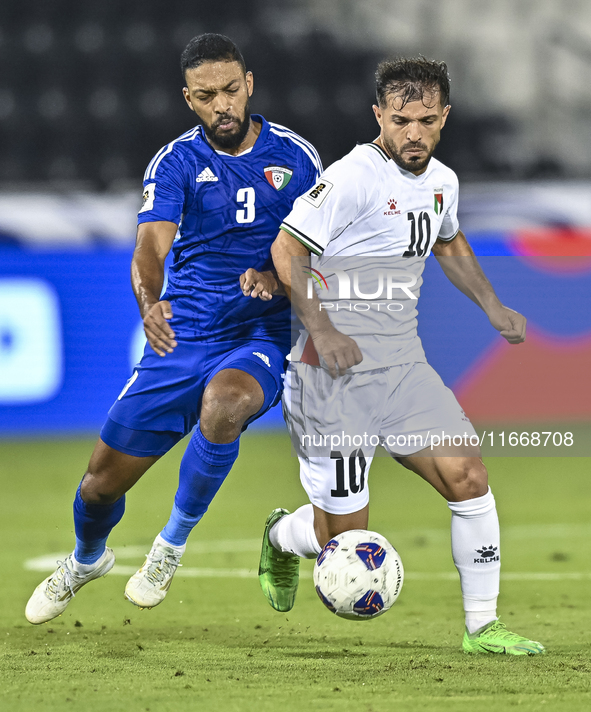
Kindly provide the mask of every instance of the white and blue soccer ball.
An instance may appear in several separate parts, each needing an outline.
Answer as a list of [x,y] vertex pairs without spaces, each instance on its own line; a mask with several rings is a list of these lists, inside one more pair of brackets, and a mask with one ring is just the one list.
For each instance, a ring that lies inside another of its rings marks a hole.
[[336,536],[325,545],[318,557],[314,567],[313,578],[318,596],[326,607],[338,616],[353,620],[368,620],[384,614],[395,602],[402,588],[404,574],[402,562],[397,551],[384,537],[375,532],[363,530],[350,530]]

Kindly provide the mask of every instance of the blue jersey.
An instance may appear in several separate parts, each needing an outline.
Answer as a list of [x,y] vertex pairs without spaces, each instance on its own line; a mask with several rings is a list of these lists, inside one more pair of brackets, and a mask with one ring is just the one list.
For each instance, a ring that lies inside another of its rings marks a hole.
[[187,333],[207,341],[230,341],[254,339],[268,339],[289,346],[289,301],[284,297],[275,297],[269,302],[245,297],[240,289],[239,276],[251,266],[259,271],[271,269],[270,247],[296,198],[314,185],[322,169],[319,157],[313,146],[292,131],[253,114],[252,119],[263,125],[252,149],[236,156],[214,150],[208,142],[201,126],[192,129],[160,150],[149,164],[144,177],[144,202],[138,216],[138,222],[169,221],[179,225],[179,233],[173,245],[174,261],[169,271],[167,288],[162,298],[170,301],[173,313],[172,328],[178,333]]

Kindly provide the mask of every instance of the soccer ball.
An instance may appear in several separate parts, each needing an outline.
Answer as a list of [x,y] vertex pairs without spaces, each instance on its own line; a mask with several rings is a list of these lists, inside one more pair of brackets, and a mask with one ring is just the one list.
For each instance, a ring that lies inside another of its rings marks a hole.
[[318,596],[330,611],[343,618],[354,620],[367,620],[383,614],[394,604],[401,590],[404,575],[402,562],[396,550],[385,538],[378,533],[364,530],[350,530],[336,536],[325,545],[318,557],[314,567],[313,578]]

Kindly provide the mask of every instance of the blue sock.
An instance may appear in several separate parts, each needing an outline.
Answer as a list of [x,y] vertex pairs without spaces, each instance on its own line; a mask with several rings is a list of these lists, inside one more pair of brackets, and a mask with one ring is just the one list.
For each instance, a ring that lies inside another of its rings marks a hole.
[[161,535],[164,540],[175,546],[181,546],[185,544],[191,530],[204,515],[237,458],[239,449],[239,438],[228,444],[217,444],[209,441],[203,436],[198,423],[180,465],[179,484],[171,516]]
[[113,528],[122,518],[125,508],[125,495],[114,503],[106,505],[88,504],[81,499],[80,485],[77,490],[73,506],[76,540],[76,545],[74,555],[77,562],[88,565],[94,563],[103,555],[108,536]]
[[180,547],[184,545],[188,537],[192,530],[202,517],[203,514],[192,516],[178,508],[175,502],[169,520],[160,535],[166,542],[174,546]]

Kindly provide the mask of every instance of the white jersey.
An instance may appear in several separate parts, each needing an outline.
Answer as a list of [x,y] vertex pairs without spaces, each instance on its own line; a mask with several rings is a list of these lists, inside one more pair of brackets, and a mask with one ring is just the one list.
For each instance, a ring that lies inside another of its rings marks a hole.
[[[435,159],[431,159],[425,172],[418,176],[402,169],[375,143],[356,146],[351,152],[324,171],[314,188],[298,198],[281,227],[313,252],[311,266],[323,281],[316,280],[315,289],[335,328],[357,340],[364,360],[350,371],[361,371],[426,360],[417,331],[417,300],[419,296],[424,262],[436,240],[452,240],[459,230],[457,217],[458,181],[454,172]],[[292,361],[300,360],[307,341],[307,333],[303,332],[292,354]]]

